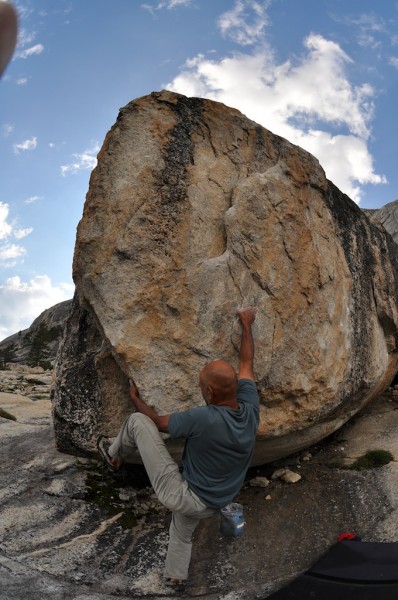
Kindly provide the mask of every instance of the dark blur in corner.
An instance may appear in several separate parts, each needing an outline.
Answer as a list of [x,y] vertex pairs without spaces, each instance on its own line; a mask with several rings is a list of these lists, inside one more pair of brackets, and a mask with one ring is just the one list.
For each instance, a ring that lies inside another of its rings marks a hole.
[[0,77],[2,76],[13,54],[16,45],[17,35],[17,17],[15,9],[12,4],[0,0]]

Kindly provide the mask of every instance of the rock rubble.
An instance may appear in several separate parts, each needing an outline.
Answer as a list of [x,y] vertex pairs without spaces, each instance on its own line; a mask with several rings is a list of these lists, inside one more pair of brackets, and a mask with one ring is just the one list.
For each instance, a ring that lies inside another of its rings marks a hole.
[[53,378],[52,372],[46,372],[40,368],[30,368],[22,365],[18,365],[19,369],[0,371],[0,392],[14,394],[21,394],[33,400],[49,400]]

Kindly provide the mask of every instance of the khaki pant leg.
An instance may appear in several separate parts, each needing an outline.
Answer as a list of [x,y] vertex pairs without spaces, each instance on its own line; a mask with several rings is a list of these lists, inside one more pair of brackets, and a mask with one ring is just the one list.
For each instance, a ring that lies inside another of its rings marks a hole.
[[192,534],[201,519],[212,516],[217,510],[207,507],[188,486],[186,481],[182,477],[177,464],[171,457],[157,428],[151,419],[140,413],[133,413],[126,421],[109,450],[111,456],[118,456],[123,459],[126,455],[138,449],[154,490],[160,502],[166,507],[173,512],[170,530],[170,537],[165,569],[165,577],[187,579],[192,545]]
[[169,532],[169,544],[165,563],[164,578],[173,578],[185,580],[188,578],[188,573],[192,549],[192,536],[201,519],[213,516],[218,511],[205,507],[201,513],[195,512],[192,517],[191,515],[173,512]]

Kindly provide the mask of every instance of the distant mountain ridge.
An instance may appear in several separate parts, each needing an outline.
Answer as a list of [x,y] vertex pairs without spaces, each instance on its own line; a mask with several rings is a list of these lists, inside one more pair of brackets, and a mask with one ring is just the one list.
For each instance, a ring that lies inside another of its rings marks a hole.
[[7,363],[15,363],[24,364],[32,366],[41,366],[48,369],[53,366],[62,336],[65,323],[73,300],[68,300],[57,304],[41,313],[33,322],[30,327],[12,335],[0,342],[0,368],[4,368]]
[[375,220],[381,224],[393,238],[396,243],[398,243],[398,199],[387,204],[379,209],[363,209],[366,215],[373,220]]

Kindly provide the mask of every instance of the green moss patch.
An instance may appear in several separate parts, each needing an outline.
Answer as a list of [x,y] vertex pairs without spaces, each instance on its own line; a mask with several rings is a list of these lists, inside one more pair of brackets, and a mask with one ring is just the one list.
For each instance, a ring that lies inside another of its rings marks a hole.
[[1,408],[0,409],[0,417],[15,421],[17,420],[15,416],[5,410]]
[[124,527],[130,529],[136,526],[139,519],[145,516],[155,515],[158,513],[150,498],[154,491],[149,487],[142,487],[149,484],[146,473],[142,473],[143,467],[135,469],[128,466],[115,474],[110,473],[105,467],[100,466],[92,469],[87,473],[86,482],[85,500],[96,505],[105,511],[110,516],[123,513],[119,521]]
[[362,456],[357,459],[350,467],[350,469],[357,470],[362,470],[366,469],[377,468],[385,465],[394,460],[394,457],[390,451],[380,449],[368,450],[363,456]]
[[114,482],[110,482],[108,478],[103,478],[95,473],[88,473],[86,481],[86,490],[84,498],[87,501],[95,504],[105,510],[107,514],[111,516],[123,512],[123,516],[120,521],[124,526],[131,529],[137,524],[137,519],[133,513],[125,503],[120,501],[119,497],[120,489],[115,486]]

